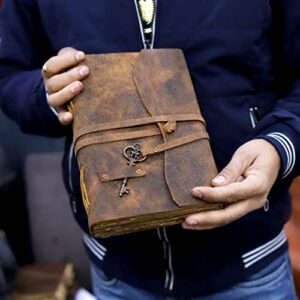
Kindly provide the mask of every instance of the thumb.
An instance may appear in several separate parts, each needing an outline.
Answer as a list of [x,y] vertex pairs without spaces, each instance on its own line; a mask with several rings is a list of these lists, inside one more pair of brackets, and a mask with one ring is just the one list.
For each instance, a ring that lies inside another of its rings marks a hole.
[[216,187],[218,186],[222,186],[238,181],[240,181],[245,171],[251,163],[252,161],[251,156],[246,152],[237,150],[228,164],[212,181],[212,185]]

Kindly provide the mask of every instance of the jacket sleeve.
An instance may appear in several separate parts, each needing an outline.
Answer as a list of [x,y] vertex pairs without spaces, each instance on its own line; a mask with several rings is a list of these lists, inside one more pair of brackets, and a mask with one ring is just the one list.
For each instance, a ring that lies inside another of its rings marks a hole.
[[271,113],[268,114],[259,122],[255,132],[256,138],[264,138],[273,144],[279,153],[282,161],[281,178],[298,175],[300,170],[300,0],[271,0],[273,13],[273,46],[274,68],[276,72],[277,78],[276,86],[279,91],[279,99]]
[[41,68],[44,62],[54,54],[47,40],[46,34],[42,30],[42,26],[35,1],[33,0],[4,0],[0,16],[0,107],[7,116],[17,122],[23,131],[27,133],[49,136],[63,136],[70,130],[60,125],[56,116],[47,104],[43,82],[41,74]]

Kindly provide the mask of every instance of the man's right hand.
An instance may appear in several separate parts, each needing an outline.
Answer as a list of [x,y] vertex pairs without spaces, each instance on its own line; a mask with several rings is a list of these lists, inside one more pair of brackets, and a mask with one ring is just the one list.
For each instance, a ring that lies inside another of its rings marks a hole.
[[58,116],[59,120],[62,125],[70,125],[73,121],[73,114],[66,110],[66,104],[73,98],[83,90],[83,85],[81,81],[89,75],[89,70],[87,66],[83,65],[77,66],[85,60],[85,53],[72,48],[64,48],[59,51],[57,56],[52,57],[44,64],[42,74],[47,95],[48,104],[52,107],[59,110]]

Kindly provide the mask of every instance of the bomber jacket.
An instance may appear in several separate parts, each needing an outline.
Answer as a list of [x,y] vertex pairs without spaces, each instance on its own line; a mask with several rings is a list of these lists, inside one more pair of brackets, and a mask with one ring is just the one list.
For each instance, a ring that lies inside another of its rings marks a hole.
[[75,217],[85,232],[84,242],[91,260],[105,271],[108,278],[116,278],[156,293],[187,297],[212,293],[243,281],[252,274],[260,270],[287,249],[287,243],[283,228],[290,215],[290,198],[288,189],[293,177],[299,174],[300,132],[300,0],[221,0],[217,1],[195,0],[157,0],[154,48],[182,48],[185,55],[202,112],[206,120],[212,148],[217,165],[220,170],[226,165],[237,148],[250,139],[264,138],[274,145],[281,157],[281,170],[277,180],[268,197],[269,207],[261,208],[226,226],[208,231],[194,231],[182,230],[181,225],[105,239],[94,239],[87,234],[87,222],[80,196],[78,169],[71,144],[71,129],[60,125],[56,117],[47,104],[41,73],[41,65],[62,48],[68,46],[90,53],[105,53],[138,51],[144,48],[135,0],[56,0],[4,0],[0,18],[0,97],[1,109],[12,119],[16,121],[24,132],[54,137],[66,136],[66,152],[63,166],[65,182],[70,195],[71,206]]

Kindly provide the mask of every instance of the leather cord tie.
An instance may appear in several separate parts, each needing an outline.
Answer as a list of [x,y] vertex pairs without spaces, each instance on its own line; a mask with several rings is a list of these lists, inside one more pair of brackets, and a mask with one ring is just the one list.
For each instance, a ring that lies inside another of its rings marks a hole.
[[153,116],[136,119],[122,120],[112,122],[102,123],[95,124],[83,127],[76,131],[73,140],[74,145],[78,139],[87,134],[109,130],[122,129],[122,128],[135,127],[147,125],[162,122],[172,123],[173,122],[181,122],[196,121],[201,122],[205,127],[205,122],[203,118],[200,114],[180,114],[176,115],[167,115]]
[[177,147],[199,140],[205,139],[209,139],[208,133],[203,131],[203,132],[196,133],[172,140],[158,145],[153,147],[149,147],[141,150],[143,151],[141,151],[142,156],[145,156],[157,154],[171,149]]
[[170,134],[176,131],[177,125],[176,121],[168,121],[163,127],[164,131],[168,134]]

